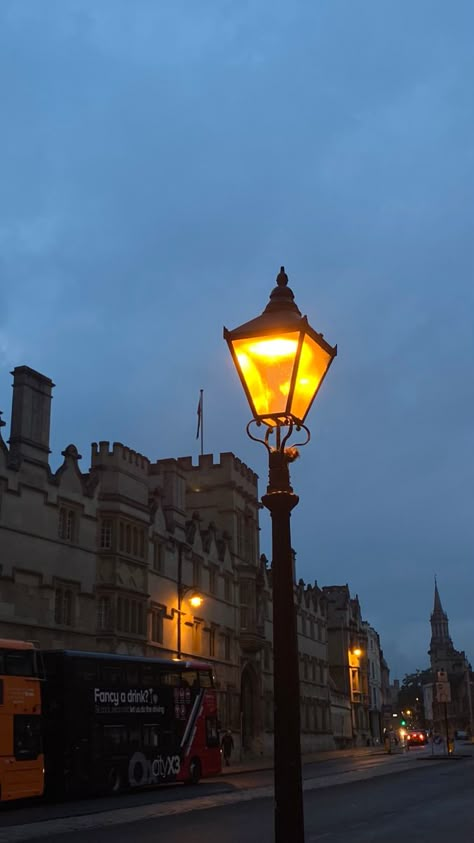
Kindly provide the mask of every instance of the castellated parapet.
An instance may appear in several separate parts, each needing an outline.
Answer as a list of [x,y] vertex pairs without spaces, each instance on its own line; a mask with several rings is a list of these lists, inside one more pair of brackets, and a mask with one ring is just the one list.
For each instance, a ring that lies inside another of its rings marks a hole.
[[253,498],[258,495],[258,475],[231,452],[225,452],[220,454],[219,460],[215,462],[213,454],[206,454],[199,456],[198,465],[193,465],[192,457],[180,457],[177,461],[178,465],[186,472],[189,485],[193,487],[204,481],[213,487],[223,484],[233,484],[246,494]]
[[92,443],[91,450],[91,468],[105,468],[109,470],[113,469],[125,472],[144,479],[149,474],[150,464],[149,459],[138,452],[123,445],[122,443],[114,442],[110,450],[110,441],[102,441],[98,443]]

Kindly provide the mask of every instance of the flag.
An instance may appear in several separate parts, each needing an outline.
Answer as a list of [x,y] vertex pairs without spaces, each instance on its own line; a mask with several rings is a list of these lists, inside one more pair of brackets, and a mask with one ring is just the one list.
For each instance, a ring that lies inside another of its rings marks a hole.
[[203,404],[203,390],[201,390],[198,404],[197,413],[198,420],[197,423],[197,429],[196,438],[198,440],[201,429],[202,422]]

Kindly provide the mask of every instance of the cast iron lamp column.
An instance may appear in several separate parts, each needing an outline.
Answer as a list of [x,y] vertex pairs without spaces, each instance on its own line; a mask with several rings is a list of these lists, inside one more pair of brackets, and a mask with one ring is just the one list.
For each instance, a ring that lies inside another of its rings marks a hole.
[[[182,654],[181,649],[181,626],[182,604],[183,598],[187,592],[193,590],[192,587],[184,586],[182,582],[182,572],[183,550],[186,546],[183,542],[176,541],[178,552],[177,581],[177,658],[181,659]],[[190,599],[191,605],[196,608],[202,605],[202,597],[196,592],[194,592]]]
[[[274,771],[275,793],[275,843],[304,843],[304,827],[300,735],[300,692],[299,661],[290,524],[291,511],[299,501],[290,484],[289,465],[298,455],[297,446],[285,447],[294,431],[305,430],[305,440],[298,445],[307,444],[311,435],[303,423],[338,348],[329,345],[320,334],[313,330],[297,308],[283,266],[268,304],[262,315],[231,331],[224,328],[224,335],[251,408],[253,418],[246,427],[249,437],[264,444],[269,454],[269,482],[262,502],[270,512],[272,520],[272,569],[274,680]],[[251,424],[266,428],[263,439],[253,435],[250,431]]]

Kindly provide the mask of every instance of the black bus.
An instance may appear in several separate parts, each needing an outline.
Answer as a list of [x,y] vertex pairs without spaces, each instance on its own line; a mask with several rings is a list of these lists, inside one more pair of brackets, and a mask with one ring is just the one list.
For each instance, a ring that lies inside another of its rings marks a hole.
[[90,652],[42,651],[45,674],[43,693],[43,729],[46,794],[71,795],[83,792],[110,793],[172,781],[197,782],[200,777],[218,774],[221,769],[215,685],[212,667],[205,663],[144,658]]

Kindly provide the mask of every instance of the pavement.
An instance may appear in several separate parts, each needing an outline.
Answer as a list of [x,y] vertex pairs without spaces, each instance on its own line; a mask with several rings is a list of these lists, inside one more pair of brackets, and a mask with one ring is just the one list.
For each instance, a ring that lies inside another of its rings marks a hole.
[[[373,755],[381,756],[385,754],[385,750],[382,746],[376,747],[373,746],[369,747],[365,747],[334,750],[326,750],[302,755],[302,764],[305,765],[321,761],[336,759],[340,759],[346,757],[365,757]],[[257,759],[233,761],[228,767],[223,765],[222,774],[235,774],[253,772],[259,772],[273,769],[273,757],[263,756]]]
[[[302,755],[302,765],[312,764],[316,762],[347,757],[355,757],[382,756],[387,754],[384,746],[372,746],[353,748],[321,751]],[[222,775],[267,771],[273,768],[273,757],[263,756],[259,758],[232,762],[228,767],[223,765]],[[439,760],[447,757],[443,751],[432,756],[431,748],[428,744],[424,749],[418,748],[407,750],[401,746],[393,747],[390,755],[403,755],[408,756],[416,753],[418,758],[424,760],[433,757]],[[455,753],[448,758],[470,757],[474,756],[474,743],[465,742],[456,746]]]

